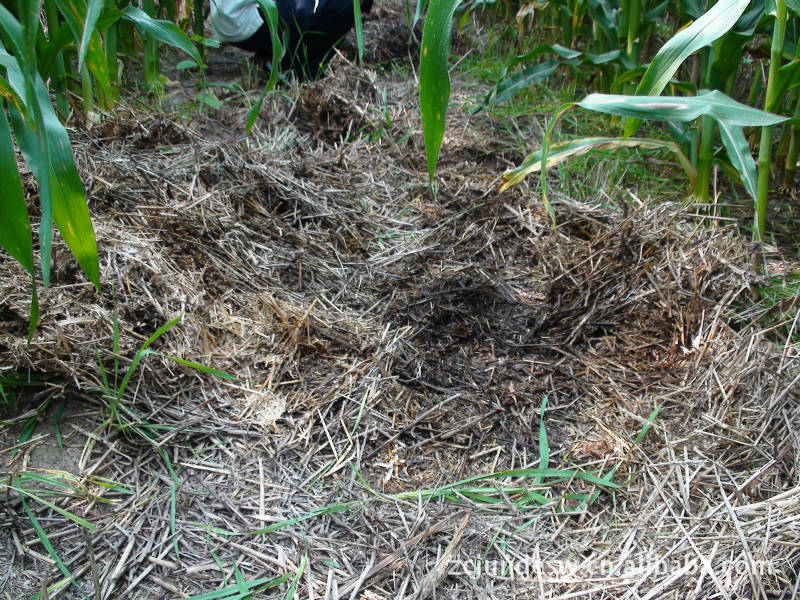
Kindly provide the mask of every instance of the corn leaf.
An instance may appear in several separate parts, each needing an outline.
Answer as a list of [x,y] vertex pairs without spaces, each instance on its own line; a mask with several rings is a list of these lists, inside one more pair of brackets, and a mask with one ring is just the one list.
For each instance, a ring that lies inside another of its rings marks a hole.
[[444,135],[446,114],[450,96],[450,81],[448,65],[450,51],[452,22],[456,10],[462,0],[431,0],[424,26],[420,60],[419,87],[420,105],[428,166],[429,181],[433,182],[436,166]]
[[725,121],[718,121],[722,142],[726,149],[729,160],[738,173],[746,189],[753,199],[757,199],[757,167],[742,128],[735,126],[731,126]]
[[7,39],[10,43],[12,53],[20,57],[25,56],[25,43],[22,26],[10,12],[0,3],[0,28],[5,34],[4,42]]
[[105,3],[105,0],[88,0],[88,4],[86,12],[86,17],[83,25],[83,29],[81,34],[78,61],[78,69],[82,67],[90,41],[95,32],[96,25]]
[[[99,270],[96,243],[82,183],[76,168],[68,135],[53,109],[47,88],[38,74],[33,82],[35,107],[28,107],[40,117],[41,127],[14,108],[9,106],[9,112],[18,144],[39,185],[42,216],[39,231],[43,282],[48,285],[51,242],[51,224],[54,220],[65,242],[73,253],[87,276],[99,290]],[[6,68],[9,82],[15,90],[25,86],[24,77],[15,58],[0,50],[0,63]]]
[[145,33],[153,38],[183,51],[193,58],[198,65],[203,63],[200,53],[196,47],[189,38],[178,26],[171,22],[163,20],[158,20],[148,16],[143,10],[131,5],[125,8],[122,13],[124,18],[133,22]]
[[33,254],[30,223],[18,169],[10,127],[6,114],[4,105],[0,101],[0,179],[3,183],[3,191],[0,195],[0,212],[3,216],[0,226],[0,245],[32,275],[34,271]]
[[788,118],[747,106],[716,90],[712,91],[702,90],[694,97],[652,96],[636,96],[592,94],[576,104],[582,107],[594,111],[618,116],[647,119],[662,120],[692,121],[701,116],[708,115],[718,121],[725,121],[732,126],[763,126],[774,125],[784,121]]
[[[612,150],[629,147],[638,147],[648,149],[665,149],[675,153],[682,167],[686,170],[691,181],[696,177],[696,171],[685,156],[675,142],[648,138],[592,137],[558,142],[549,147],[545,167],[550,168],[572,158],[583,155],[593,150]],[[502,191],[520,183],[526,176],[541,171],[542,152],[539,150],[527,156],[519,167],[508,171],[503,176],[504,182],[500,189]]]
[[75,164],[71,146],[67,132],[59,120],[51,105],[48,92],[43,82],[39,79],[36,87],[37,97],[44,121],[44,133],[49,161],[48,168],[51,189],[53,218],[63,239],[74,255],[85,274],[99,291],[100,286],[98,257],[96,241],[83,186]]
[[272,49],[272,66],[267,84],[254,105],[249,112],[246,125],[246,133],[249,134],[260,112],[261,107],[266,96],[276,85],[283,50],[278,30],[279,17],[277,7],[274,0],[257,0],[258,3],[267,19],[267,23],[270,34]]
[[364,50],[362,17],[360,0],[353,0],[354,20],[354,27],[356,36],[358,57],[359,65],[363,64],[363,54]]
[[[657,96],[662,92],[685,59],[698,50],[709,45],[732,29],[749,4],[751,0],[719,0],[715,6],[700,17],[691,25],[680,31],[666,42],[653,59],[634,93],[638,96]],[[629,120],[625,123],[624,133],[625,137],[634,135],[641,125],[641,121]]]
[[95,29],[102,9],[102,1],[99,7],[93,6],[97,0],[90,0],[88,6],[84,0],[55,0],[61,14],[73,35],[73,40],[80,40],[79,57],[79,70],[86,90],[84,94],[84,103],[90,103],[92,98],[88,87],[91,81],[89,74],[96,84],[98,100],[103,109],[111,108],[112,101],[111,80],[109,66],[99,37]]
[[770,126],[787,120],[787,118],[747,106],[736,101],[718,91],[702,91],[695,97],[664,97],[656,96],[646,97],[593,94],[576,104],[584,108],[618,116],[673,121],[692,121],[701,116],[709,116],[719,124],[722,140],[732,164],[739,174],[748,192],[755,197],[757,175],[754,161],[742,128],[746,126]]

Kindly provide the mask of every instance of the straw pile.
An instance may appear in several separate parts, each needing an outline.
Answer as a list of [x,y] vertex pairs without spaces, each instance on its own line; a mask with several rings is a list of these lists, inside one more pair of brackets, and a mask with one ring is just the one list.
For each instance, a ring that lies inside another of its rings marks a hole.
[[[554,233],[530,189],[497,194],[497,175],[517,157],[498,152],[493,120],[456,114],[443,153],[438,194],[428,190],[413,77],[355,67],[341,56],[332,63],[330,77],[269,98],[251,136],[244,137],[247,108],[236,101],[187,120],[172,112],[123,111],[90,132],[77,126],[73,138],[97,231],[105,289],[97,295],[61,246],[54,251],[54,286],[42,294],[42,322],[31,345],[24,344],[28,292],[22,271],[0,257],[0,373],[46,373],[49,384],[18,405],[1,437],[0,466],[6,474],[54,467],[76,475],[75,492],[55,499],[57,505],[94,523],[90,533],[47,506],[28,501],[58,553],[89,598],[185,598],[235,585],[237,570],[246,581],[289,575],[289,580],[254,597],[284,597],[293,579],[301,598],[623,598],[792,597],[800,567],[800,392],[797,348],[777,346],[740,316],[751,285],[750,250],[730,229],[703,227],[670,204],[624,199],[619,210],[577,203],[555,192],[559,226]],[[38,540],[17,493],[8,492],[0,516],[0,598],[30,595],[64,578]],[[96,355],[112,370],[115,311],[123,372],[138,347],[166,321],[181,314],[181,322],[151,346],[161,353],[201,363],[238,377],[229,382],[153,355],[142,360],[125,394],[123,414],[160,427],[149,439],[107,424]],[[542,399],[550,467],[613,475],[619,490],[572,478],[544,485],[526,477],[513,480],[548,500],[525,506],[502,479],[483,480],[484,496],[429,491],[472,476],[540,465]],[[59,427],[65,448],[57,447],[51,414],[14,454],[19,427],[45,397],[68,398]],[[49,592],[81,597],[74,585]],[[587,506],[575,499],[599,492]],[[373,20],[366,33],[381,33]]]

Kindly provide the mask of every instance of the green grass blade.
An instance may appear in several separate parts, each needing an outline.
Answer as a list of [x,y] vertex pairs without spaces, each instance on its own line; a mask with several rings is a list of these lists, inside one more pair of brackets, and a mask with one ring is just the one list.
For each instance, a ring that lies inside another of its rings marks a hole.
[[89,600],[88,596],[81,589],[77,584],[74,577],[55,550],[42,527],[30,509],[24,497],[21,498],[24,509],[31,523],[33,528],[47,552],[67,579],[80,591],[82,597]]
[[[244,600],[238,585],[230,585],[218,590],[189,597],[188,600]],[[273,579],[270,579],[265,577],[246,582],[247,590],[247,596],[257,591],[262,591],[282,584],[290,579],[291,575],[288,573]]]
[[[542,403],[540,409],[539,443],[540,468],[549,468],[549,462],[550,450],[544,421],[545,411],[548,399],[547,396],[543,396]],[[536,479],[536,484],[540,483],[540,479]]]
[[239,593],[238,597],[244,600],[252,600],[252,596],[250,590],[235,561],[233,563],[235,582],[236,580],[236,587]]
[[[676,34],[664,44],[652,61],[635,92],[636,96],[657,96],[662,92],[685,59],[696,51],[710,44],[728,32],[748,7],[750,0],[719,0],[716,5],[690,25]],[[641,121],[627,120],[623,131],[626,137],[634,135],[640,126]]]
[[3,183],[3,192],[0,196],[0,212],[3,216],[0,226],[0,245],[32,275],[34,274],[33,252],[30,223],[23,190],[17,166],[16,155],[10,127],[6,114],[4,103],[0,100],[0,179]]
[[358,61],[359,65],[363,64],[364,45],[363,38],[363,31],[361,7],[360,0],[353,0],[354,22],[354,26],[357,44]]
[[150,346],[154,342],[171,329],[180,322],[182,315],[178,315],[167,322],[158,329],[145,341],[139,349],[139,352],[141,352]]
[[14,490],[21,494],[30,498],[48,507],[77,524],[85,528],[90,531],[95,531],[96,527],[89,522],[58,506],[23,488],[14,486],[9,486],[9,488]]
[[120,400],[123,396],[126,390],[130,380],[135,372],[139,364],[144,357],[151,354],[157,354],[154,350],[144,349],[138,351],[135,355],[123,378],[119,388],[114,395],[117,400]]
[[161,355],[165,358],[177,363],[191,368],[195,370],[219,377],[228,380],[236,380],[236,377],[227,373],[199,363],[183,359],[169,355]]
[[289,587],[285,596],[285,600],[292,600],[295,596],[297,588],[298,583],[302,576],[305,571],[308,559],[308,552],[304,553],[298,566],[298,569]]
[[429,182],[433,181],[445,130],[445,119],[450,96],[449,58],[450,52],[452,23],[455,12],[461,0],[431,0],[424,26],[420,61],[419,88],[420,106],[428,166]]
[[144,11],[132,5],[125,8],[122,13],[124,18],[133,22],[145,33],[153,38],[183,51],[190,56],[200,66],[203,62],[201,56],[197,48],[186,34],[176,25],[169,21],[155,19],[149,16]]

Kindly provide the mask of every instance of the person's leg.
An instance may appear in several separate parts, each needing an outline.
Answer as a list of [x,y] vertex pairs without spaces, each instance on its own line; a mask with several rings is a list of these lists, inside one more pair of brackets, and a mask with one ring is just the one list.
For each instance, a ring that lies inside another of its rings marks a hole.
[[310,77],[318,77],[323,69],[326,61],[330,58],[334,46],[353,28],[355,20],[352,0],[321,0],[315,14],[310,30],[305,32],[303,42],[306,49],[308,73]]
[[255,53],[259,59],[272,60],[272,43],[266,17],[262,14],[263,23],[255,33],[250,37],[244,40],[236,42],[228,42],[232,45],[246,51]]

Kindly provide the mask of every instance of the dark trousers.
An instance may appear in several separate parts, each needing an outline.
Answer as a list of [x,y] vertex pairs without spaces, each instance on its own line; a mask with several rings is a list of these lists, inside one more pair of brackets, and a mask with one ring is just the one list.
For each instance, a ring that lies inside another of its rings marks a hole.
[[[315,0],[277,0],[277,6],[280,19],[278,34],[288,41],[281,67],[285,69],[292,68],[302,79],[315,78],[320,75],[334,45],[344,37],[354,24],[353,0],[317,0],[315,12]],[[262,15],[264,22],[254,35],[243,41],[231,43],[236,47],[252,52],[264,60],[272,60],[272,46],[266,16]]]

